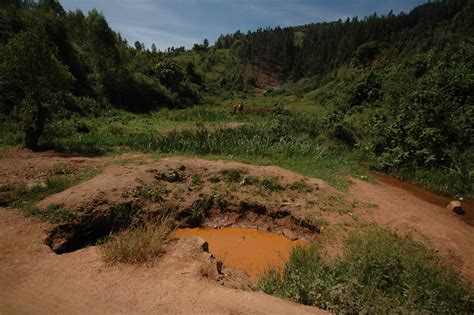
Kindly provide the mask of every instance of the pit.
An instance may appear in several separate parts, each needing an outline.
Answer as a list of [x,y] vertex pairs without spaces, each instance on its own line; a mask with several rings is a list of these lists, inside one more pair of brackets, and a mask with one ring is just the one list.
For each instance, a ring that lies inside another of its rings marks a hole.
[[292,249],[297,246],[303,246],[308,243],[301,240],[290,240],[284,236],[278,234],[250,228],[228,227],[230,228],[185,228],[179,229],[174,232],[174,236],[178,238],[182,238],[190,236],[196,236],[201,237],[207,241],[209,245],[209,250],[219,261],[223,262],[225,266],[246,271],[252,279],[256,279],[258,275],[262,273],[269,268],[274,267],[281,268],[288,259]]

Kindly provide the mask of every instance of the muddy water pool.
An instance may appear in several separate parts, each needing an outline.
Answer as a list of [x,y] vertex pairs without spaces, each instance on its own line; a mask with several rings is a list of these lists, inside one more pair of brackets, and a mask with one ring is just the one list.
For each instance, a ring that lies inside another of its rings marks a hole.
[[180,238],[191,236],[197,236],[201,237],[207,241],[209,245],[209,250],[218,260],[223,262],[225,266],[245,270],[254,279],[267,268],[273,266],[282,267],[287,260],[291,251],[295,246],[308,244],[300,240],[292,241],[281,235],[277,234],[253,229],[245,228],[184,228],[175,231],[175,237]]

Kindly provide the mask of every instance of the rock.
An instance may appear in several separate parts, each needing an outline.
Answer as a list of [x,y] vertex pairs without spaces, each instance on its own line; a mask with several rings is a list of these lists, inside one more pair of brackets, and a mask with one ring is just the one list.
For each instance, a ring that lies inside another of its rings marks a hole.
[[452,201],[448,204],[447,209],[454,212],[459,215],[464,215],[465,213],[463,208],[462,205],[461,201]]

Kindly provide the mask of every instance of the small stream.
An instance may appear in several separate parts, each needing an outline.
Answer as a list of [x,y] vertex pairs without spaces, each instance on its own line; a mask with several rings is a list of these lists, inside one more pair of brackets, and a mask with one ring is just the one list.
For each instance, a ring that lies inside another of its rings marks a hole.
[[190,236],[197,236],[201,237],[207,241],[209,245],[209,250],[218,260],[223,262],[225,266],[238,269],[243,269],[254,279],[268,268],[273,266],[278,267],[282,267],[287,260],[291,251],[294,247],[299,245],[303,246],[306,242],[300,240],[292,241],[281,235],[254,229],[244,228],[183,228],[175,231],[175,235],[178,239]]

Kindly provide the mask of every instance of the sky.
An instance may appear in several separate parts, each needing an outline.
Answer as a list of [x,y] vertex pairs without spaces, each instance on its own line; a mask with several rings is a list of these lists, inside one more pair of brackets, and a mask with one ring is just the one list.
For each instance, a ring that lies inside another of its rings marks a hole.
[[106,0],[60,0],[65,10],[73,10],[80,9],[85,12],[95,8],[103,13],[113,30],[120,33],[132,45],[137,40],[144,43],[148,50],[154,42],[158,48],[162,50],[172,46],[177,47],[184,46],[189,49],[196,43],[201,43],[205,37],[213,44],[220,34],[233,33],[238,30],[245,32],[260,28],[281,26],[282,27],[343,19],[356,16],[360,18],[375,13],[380,14],[386,14],[391,10],[397,14],[401,11],[408,12],[417,5],[427,2],[426,0],[255,0]]

